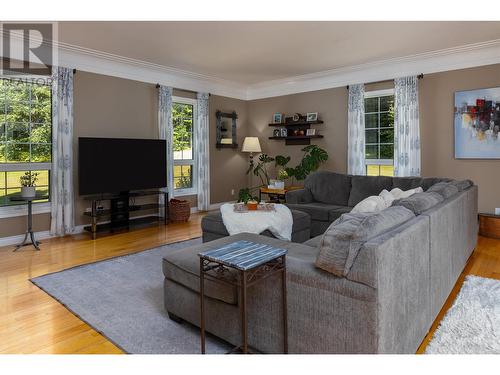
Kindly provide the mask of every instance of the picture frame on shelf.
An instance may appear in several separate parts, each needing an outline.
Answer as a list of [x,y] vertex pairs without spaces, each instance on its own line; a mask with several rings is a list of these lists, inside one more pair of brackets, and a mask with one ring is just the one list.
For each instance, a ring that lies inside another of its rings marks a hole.
[[286,137],[288,136],[288,132],[286,128],[282,128],[281,130],[280,128],[281,136],[282,137]]
[[316,135],[316,129],[307,129],[306,134],[308,136],[312,136]]
[[306,121],[310,122],[317,121],[318,119],[318,112],[308,112],[306,115]]
[[273,118],[273,123],[278,124],[282,123],[283,121],[283,114],[281,113],[274,113]]
[[280,137],[282,136],[281,129],[274,129],[273,134],[274,137]]

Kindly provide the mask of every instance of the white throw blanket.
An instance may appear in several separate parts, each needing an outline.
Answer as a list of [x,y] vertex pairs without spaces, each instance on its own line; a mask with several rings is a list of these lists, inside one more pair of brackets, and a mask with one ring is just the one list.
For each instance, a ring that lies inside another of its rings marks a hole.
[[275,204],[276,211],[250,211],[242,213],[234,212],[233,204],[226,203],[221,206],[222,219],[225,226],[230,235],[233,235],[244,232],[259,234],[268,229],[276,238],[283,240],[291,241],[293,221],[292,214],[289,208],[281,204]]

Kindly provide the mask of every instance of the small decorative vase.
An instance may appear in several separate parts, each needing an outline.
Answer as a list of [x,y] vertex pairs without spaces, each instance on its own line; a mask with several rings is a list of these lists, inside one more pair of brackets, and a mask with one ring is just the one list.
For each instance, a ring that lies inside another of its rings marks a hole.
[[247,203],[247,207],[249,211],[257,210],[258,204],[258,202],[254,201],[248,201]]
[[36,191],[34,186],[31,186],[27,187],[21,187],[21,196],[24,198],[32,198],[36,196]]

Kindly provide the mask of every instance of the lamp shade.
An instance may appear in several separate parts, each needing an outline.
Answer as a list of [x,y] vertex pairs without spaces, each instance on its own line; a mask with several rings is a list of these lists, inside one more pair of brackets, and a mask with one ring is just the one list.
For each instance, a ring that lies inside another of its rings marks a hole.
[[245,137],[243,144],[242,151],[243,152],[260,153],[261,151],[260,143],[258,137]]

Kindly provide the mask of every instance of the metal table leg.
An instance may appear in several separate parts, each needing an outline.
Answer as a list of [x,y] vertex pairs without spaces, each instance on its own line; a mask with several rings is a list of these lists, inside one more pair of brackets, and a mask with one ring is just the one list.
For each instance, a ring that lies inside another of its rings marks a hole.
[[287,298],[286,275],[286,257],[282,256],[282,297],[283,319],[283,323],[284,345],[284,353],[288,355],[288,339],[287,304]]
[[241,298],[241,308],[242,342],[242,350],[243,354],[247,354],[248,352],[247,322],[247,284],[246,275],[245,271],[240,271]]
[[[16,251],[25,246],[30,246],[30,245],[34,246],[36,250],[40,250],[39,246],[40,242],[36,240],[33,232],[32,225],[32,202],[31,200],[27,202],[28,206],[28,224],[27,231],[23,240],[20,244],[17,245],[13,251]],[[28,236],[30,237],[30,241],[28,241]]]

